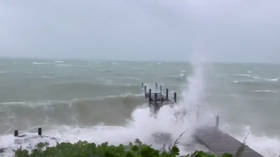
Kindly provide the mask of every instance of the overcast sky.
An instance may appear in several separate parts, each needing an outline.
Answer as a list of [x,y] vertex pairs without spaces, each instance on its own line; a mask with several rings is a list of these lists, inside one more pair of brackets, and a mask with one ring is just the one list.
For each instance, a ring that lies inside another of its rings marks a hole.
[[133,60],[166,60],[173,61],[190,59],[192,55],[198,54],[210,61],[239,62],[280,62],[280,0],[275,0],[0,0],[0,56],[19,57],[69,58]]

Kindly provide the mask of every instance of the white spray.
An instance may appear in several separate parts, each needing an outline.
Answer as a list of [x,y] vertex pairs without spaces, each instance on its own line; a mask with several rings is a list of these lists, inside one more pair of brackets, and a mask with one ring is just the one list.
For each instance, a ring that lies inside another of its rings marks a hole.
[[[107,126],[101,125],[85,128],[65,126],[56,127],[44,133],[55,138],[60,142],[64,141],[69,142],[76,142],[80,140],[84,140],[97,143],[109,142],[111,144],[125,144],[129,142],[132,142],[137,138],[145,143],[150,144],[161,149],[163,144],[172,145],[177,138],[183,133],[183,136],[181,137],[179,146],[184,153],[192,152],[197,149],[206,149],[193,143],[192,133],[199,124],[197,117],[198,109],[198,104],[204,104],[201,100],[203,91],[202,67],[194,65],[193,75],[188,78],[188,86],[183,93],[183,100],[174,106],[166,106],[162,107],[156,116],[152,115],[149,108],[145,105],[142,107],[137,109],[132,113],[131,120],[129,120],[125,126]],[[23,145],[14,143],[15,138],[11,136],[0,137],[1,143],[0,147],[9,147],[14,149],[25,146]],[[35,146],[40,141],[32,141],[31,145]],[[164,137],[163,140],[157,139],[157,137]],[[28,144],[28,148],[30,149],[30,144]],[[3,139],[7,142],[2,142]]]
[[[158,148],[164,148],[163,143],[168,146],[173,144],[175,139],[177,139],[183,132],[183,135],[180,139],[180,144],[178,145],[183,154],[192,152],[196,150],[205,150],[206,148],[196,143],[192,136],[196,128],[207,124],[214,125],[214,120],[212,112],[207,109],[207,104],[204,100],[204,91],[203,66],[202,64],[192,64],[193,68],[193,72],[191,76],[188,77],[186,90],[182,94],[182,100],[174,106],[165,106],[161,108],[156,116],[152,115],[149,108],[145,105],[135,110],[132,114],[130,119],[125,126],[109,126],[101,125],[85,128],[69,126],[62,126],[56,127],[44,133],[47,136],[55,137],[56,140],[46,138],[40,139],[30,140],[26,143],[21,142],[16,138],[10,135],[0,137],[0,148],[7,148],[5,156],[13,156],[13,152],[11,150],[21,147],[25,149],[32,149],[38,143],[48,141],[51,145],[55,145],[57,140],[60,142],[76,142],[80,140],[84,140],[97,143],[109,142],[111,144],[126,144],[133,141],[137,138],[146,143]],[[260,151],[264,156],[271,157],[278,154],[280,142],[276,138],[275,140],[264,137],[257,137],[250,134],[247,140],[247,144],[253,148]],[[240,136],[234,136],[241,140],[244,138]],[[220,126],[224,130],[226,130],[224,126]],[[275,145],[275,147],[271,147],[271,143]],[[156,138],[158,137],[164,139],[162,140]]]

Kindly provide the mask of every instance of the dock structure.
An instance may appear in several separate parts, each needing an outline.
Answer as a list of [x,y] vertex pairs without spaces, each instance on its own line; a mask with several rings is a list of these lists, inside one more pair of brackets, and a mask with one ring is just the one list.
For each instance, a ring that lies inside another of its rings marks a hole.
[[223,153],[227,153],[240,157],[264,157],[258,153],[245,144],[239,141],[230,135],[223,132],[219,129],[219,116],[217,116],[216,119],[216,126],[214,127],[206,127],[197,129],[194,135],[195,139],[201,144],[205,146],[212,152],[219,156],[225,154]]
[[[219,156],[220,156],[226,153],[232,154],[233,156],[242,157],[263,157],[262,155],[255,151],[245,144],[239,141],[230,135],[223,132],[219,129],[220,120],[220,116],[216,116],[215,119],[215,126],[211,127],[203,127],[196,130],[194,134],[195,139],[201,144],[205,146],[213,153]],[[143,86],[145,98],[149,100],[150,109],[151,108],[153,108],[155,113],[164,105],[173,104],[177,102],[177,94],[175,91],[172,99],[169,98],[169,91],[167,88],[164,95],[162,91],[162,86],[158,86],[157,82],[155,85],[155,91],[158,91],[156,92],[152,92],[152,89],[147,87],[143,82],[142,84],[142,88]]]
[[157,83],[155,83],[155,87],[154,92],[152,88],[149,88],[148,90],[148,86],[143,83],[142,82],[142,86],[144,90],[144,95],[147,100],[148,100],[150,107],[154,109],[155,113],[156,112],[164,105],[173,104],[177,103],[177,94],[175,91],[173,94],[173,98],[170,98],[169,91],[168,87],[167,89],[166,87],[165,92],[164,94],[163,91],[162,85],[160,85]]

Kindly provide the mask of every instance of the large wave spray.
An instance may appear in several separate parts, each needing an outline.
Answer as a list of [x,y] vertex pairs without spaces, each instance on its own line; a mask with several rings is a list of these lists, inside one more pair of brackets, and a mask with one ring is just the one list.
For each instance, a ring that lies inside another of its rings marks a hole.
[[[137,138],[146,143],[151,144],[156,147],[161,147],[164,145],[172,144],[182,133],[183,135],[180,140],[181,144],[179,147],[186,152],[192,152],[195,148],[200,149],[205,149],[199,145],[194,143],[195,142],[192,137],[193,131],[200,125],[202,125],[203,120],[210,118],[202,118],[207,114],[202,114],[198,112],[203,112],[199,106],[199,104],[203,104],[203,82],[202,67],[195,65],[193,68],[193,74],[188,79],[188,86],[182,94],[183,98],[181,102],[173,106],[163,106],[155,116],[146,105],[136,109],[132,114],[130,119],[125,126],[108,126],[100,125],[89,128],[70,128],[66,126],[54,129],[48,132],[48,134],[67,141],[74,142],[81,140],[85,140],[98,143],[106,142],[107,141],[112,144],[127,143],[133,141]],[[159,142],[158,136],[162,136],[163,139],[167,139],[163,143]]]
[[[126,125],[122,126],[111,126],[99,125],[85,128],[69,126],[58,126],[51,129],[46,132],[45,135],[56,138],[59,142],[63,141],[70,142],[76,142],[80,140],[84,140],[97,143],[108,142],[111,144],[127,143],[133,141],[137,138],[144,142],[152,145],[155,147],[162,148],[166,146],[172,145],[177,138],[182,135],[179,146],[185,153],[190,152],[196,149],[206,149],[195,143],[192,137],[193,130],[198,126],[198,104],[201,104],[201,93],[203,92],[202,67],[195,65],[192,76],[188,77],[188,86],[183,94],[183,99],[180,103],[173,106],[163,106],[155,116],[145,104],[143,106],[134,110],[131,116],[131,119],[127,121]],[[9,147],[15,149],[19,147],[29,146],[27,148],[31,149],[30,144],[23,145],[18,143],[14,143],[15,138],[11,136],[4,136],[0,139],[6,142],[1,142],[0,147]],[[42,140],[35,139],[37,140],[30,141],[33,147]],[[49,142],[55,144],[55,142]]]
[[[203,64],[192,64],[193,70],[192,74],[188,77],[185,89],[182,93],[182,99],[178,104],[171,106],[163,106],[156,115],[150,112],[148,105],[144,104],[132,112],[131,118],[127,120],[126,124],[122,126],[114,126],[102,125],[102,124],[90,127],[81,128],[80,126],[54,126],[45,132],[46,138],[33,138],[32,134],[28,135],[29,140],[19,140],[11,135],[1,136],[0,139],[0,148],[7,148],[5,156],[13,156],[12,150],[21,147],[27,149],[33,149],[38,142],[48,142],[52,145],[54,145],[58,142],[76,142],[80,140],[84,140],[97,143],[109,142],[111,144],[126,144],[133,141],[137,138],[145,143],[150,144],[157,148],[164,149],[173,144],[176,139],[182,135],[180,139],[179,147],[183,154],[190,153],[195,150],[208,150],[196,142],[192,136],[196,128],[208,125],[214,125],[214,113],[208,105],[204,98],[205,96],[205,85]],[[251,132],[246,142],[249,146],[261,153],[267,157],[273,157],[278,155],[280,151],[280,144],[279,140],[266,137],[260,137],[256,136]],[[229,134],[230,132],[226,124],[222,124],[221,129]],[[236,135],[232,135],[242,141],[245,135]],[[248,134],[248,130],[244,130],[244,134]]]

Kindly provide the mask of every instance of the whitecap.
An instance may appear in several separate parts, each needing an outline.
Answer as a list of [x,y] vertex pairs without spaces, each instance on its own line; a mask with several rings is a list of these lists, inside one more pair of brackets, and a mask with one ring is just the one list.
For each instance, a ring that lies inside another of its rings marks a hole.
[[49,64],[44,62],[39,62],[35,61],[31,63],[34,65],[42,65]]
[[234,76],[249,77],[251,77],[251,75],[249,74],[245,74],[241,73],[239,74],[234,74]]
[[59,60],[55,61],[55,63],[62,63],[66,62],[62,60]]
[[254,71],[248,70],[247,73],[252,74],[253,72]]
[[265,79],[265,80],[273,82],[277,82],[280,81],[280,78],[268,78],[270,79]]
[[13,101],[9,102],[1,102],[0,105],[16,105],[14,104],[21,105],[25,105],[28,103],[23,101],[15,102],[11,102]]
[[239,84],[241,82],[237,80],[236,80],[232,82],[235,84]]
[[73,65],[69,64],[57,64],[57,66],[64,67],[73,67]]
[[[265,136],[258,136],[254,134],[251,130],[250,126],[246,126],[243,131],[245,135],[239,136],[241,135],[234,135],[239,141],[244,142],[254,150],[266,157],[278,157],[280,154],[280,139],[275,137],[276,138],[273,138]],[[245,140],[244,138],[245,136]]]
[[179,76],[183,78],[184,76],[185,78],[185,74],[183,73],[182,72]]
[[261,77],[257,76],[252,76],[253,79],[258,80],[263,79]]
[[275,94],[279,92],[276,90],[256,90],[253,92],[258,93],[274,93]]
[[33,101],[20,101],[16,102],[18,101],[12,102],[13,101],[9,102],[1,102],[0,105],[5,105],[9,106],[7,105],[20,106],[32,107],[43,106],[47,106],[60,103],[69,103],[69,101],[65,101],[61,100],[62,101],[53,100],[55,101],[49,100],[45,101],[37,101],[39,102]]
[[37,144],[41,143],[45,143],[45,142],[49,143],[49,146],[55,146],[60,140],[58,139],[46,136],[39,136],[34,133],[23,133],[24,137],[15,137],[12,135],[6,135],[0,136],[0,147],[4,152],[0,154],[0,156],[11,157],[15,156],[14,155],[14,151],[21,148],[30,151],[36,148]]

